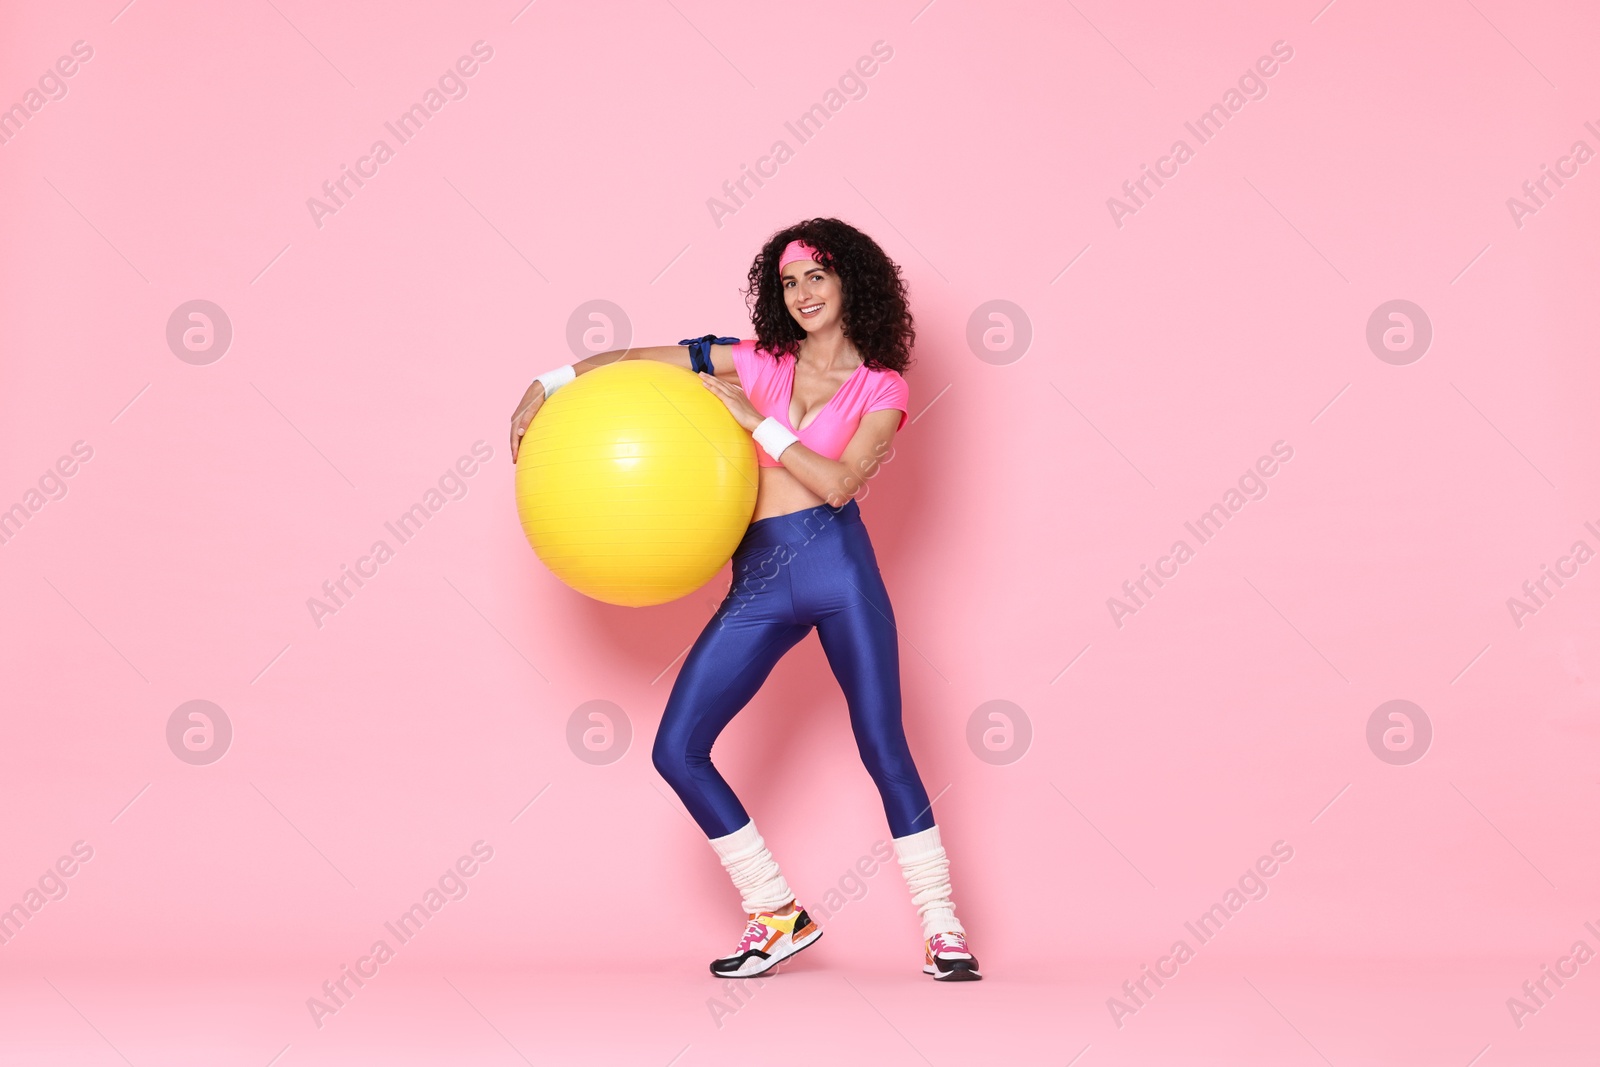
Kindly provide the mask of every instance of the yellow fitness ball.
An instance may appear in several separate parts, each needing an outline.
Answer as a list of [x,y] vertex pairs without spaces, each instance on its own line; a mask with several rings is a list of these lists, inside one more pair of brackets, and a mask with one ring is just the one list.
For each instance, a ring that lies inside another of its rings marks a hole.
[[753,439],[694,373],[657,360],[622,360],[583,373],[557,390],[539,409],[522,439],[516,466],[516,500],[523,530],[540,559],[565,584],[597,601],[624,606],[647,606],[675,600],[701,587],[729,560],[750,522],[756,502],[758,475]]

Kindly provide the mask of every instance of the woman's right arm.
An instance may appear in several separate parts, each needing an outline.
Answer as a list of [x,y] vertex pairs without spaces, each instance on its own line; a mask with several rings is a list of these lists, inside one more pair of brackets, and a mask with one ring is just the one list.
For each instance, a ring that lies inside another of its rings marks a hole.
[[[622,360],[637,359],[650,359],[693,370],[688,346],[673,345],[636,348],[598,353],[572,364],[575,375],[581,375],[590,370]],[[511,422],[511,446],[512,462],[516,461],[523,435],[545,399],[543,384],[536,379],[528,388],[513,414]],[[713,367],[718,377],[737,380],[732,346],[713,345],[710,350]]]

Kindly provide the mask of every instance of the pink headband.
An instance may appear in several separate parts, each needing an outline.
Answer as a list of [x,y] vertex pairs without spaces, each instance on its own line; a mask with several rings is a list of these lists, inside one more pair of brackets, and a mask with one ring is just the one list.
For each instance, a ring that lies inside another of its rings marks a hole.
[[789,243],[781,254],[778,263],[778,269],[780,273],[786,265],[792,262],[808,260],[820,262],[820,258],[816,249],[801,240],[794,240]]

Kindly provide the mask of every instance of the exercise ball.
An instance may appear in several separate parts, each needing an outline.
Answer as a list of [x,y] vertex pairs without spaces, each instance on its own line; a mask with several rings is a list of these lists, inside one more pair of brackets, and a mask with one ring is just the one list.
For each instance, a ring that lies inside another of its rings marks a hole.
[[584,372],[545,400],[524,435],[516,464],[515,490],[522,529],[540,559],[557,578],[578,592],[605,603],[635,607],[666,603],[700,588],[730,559],[754,513],[758,482],[754,443],[719,399],[692,372],[657,360],[622,360]]

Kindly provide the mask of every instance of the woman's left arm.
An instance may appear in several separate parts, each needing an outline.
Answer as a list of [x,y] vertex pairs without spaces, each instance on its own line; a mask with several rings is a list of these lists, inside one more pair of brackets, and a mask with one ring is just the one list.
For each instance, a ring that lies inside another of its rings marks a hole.
[[857,429],[838,461],[829,459],[796,442],[783,449],[779,462],[804,486],[834,508],[841,507],[860,493],[865,484],[891,456],[897,427],[903,415],[898,409],[882,409],[862,416]]
[[[782,449],[780,464],[805,487],[833,507],[841,507],[856,495],[890,455],[898,426],[904,415],[899,409],[882,409],[862,415],[854,434],[839,460],[828,459],[797,441]],[[722,399],[737,422],[752,433],[763,420],[740,386],[702,372],[698,375],[707,388]]]

